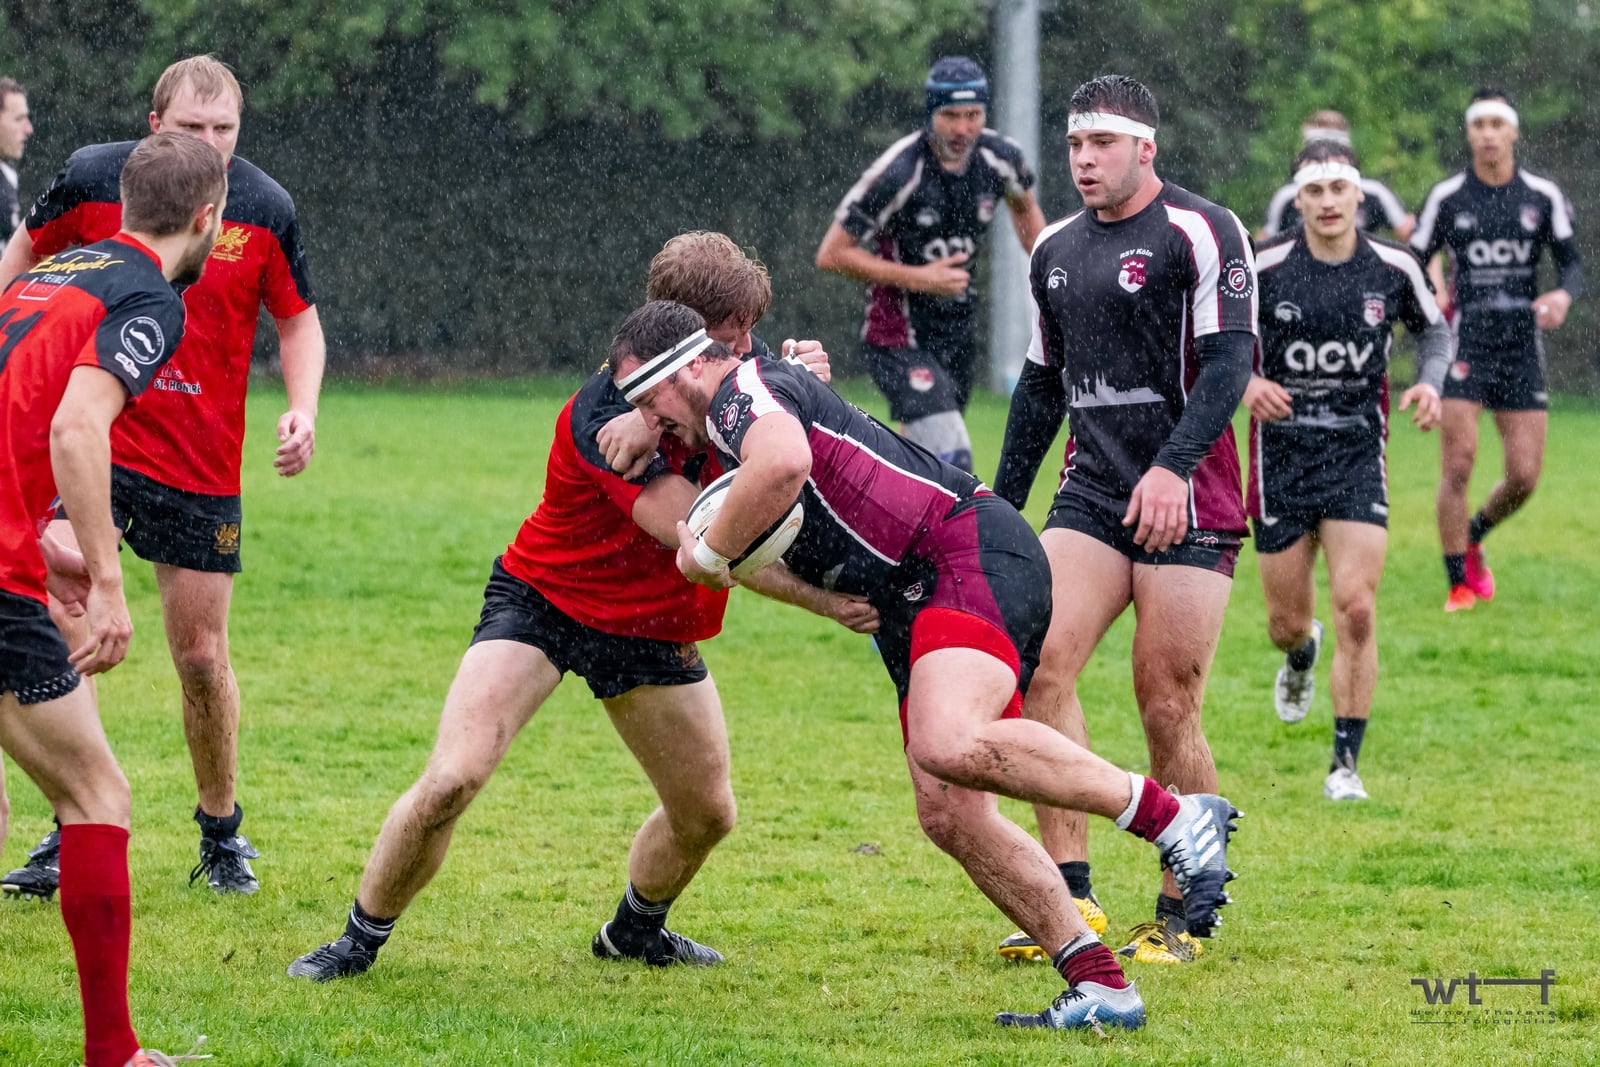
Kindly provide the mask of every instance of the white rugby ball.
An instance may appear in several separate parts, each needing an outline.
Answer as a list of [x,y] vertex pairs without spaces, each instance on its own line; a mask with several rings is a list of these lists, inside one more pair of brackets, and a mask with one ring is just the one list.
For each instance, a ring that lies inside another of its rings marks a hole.
[[[730,561],[730,573],[736,578],[747,577],[779,559],[795,540],[803,524],[803,506],[797,499],[792,508],[752,541],[743,553]],[[703,535],[724,503],[736,472],[730,471],[720,476],[704,489],[693,503],[686,522],[696,537]]]

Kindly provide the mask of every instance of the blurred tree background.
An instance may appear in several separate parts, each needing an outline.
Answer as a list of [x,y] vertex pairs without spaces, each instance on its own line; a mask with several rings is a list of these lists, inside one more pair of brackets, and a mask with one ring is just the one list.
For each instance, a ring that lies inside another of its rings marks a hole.
[[[811,258],[839,197],[890,141],[922,123],[921,80],[932,57],[965,51],[992,69],[992,3],[948,0],[53,0],[48,4],[0,0],[0,71],[26,84],[37,130],[22,166],[24,197],[40,192],[73,147],[142,134],[153,79],[173,58],[208,50],[236,66],[248,94],[239,152],[275,175],[297,198],[335,371],[354,373],[480,374],[594,366],[614,326],[640,299],[648,258],[674,232],[701,227],[725,230],[770,264],[778,297],[761,333],[823,337],[845,371],[853,368],[861,293],[854,283],[815,271]],[[1600,14],[1571,0],[1208,0],[1132,5],[1053,0],[1042,19],[1044,138],[1041,199],[1052,218],[1076,209],[1061,132],[1070,89],[1093,74],[1121,70],[1149,83],[1163,107],[1160,172],[1231,207],[1253,228],[1286,173],[1304,115],[1327,106],[1347,113],[1367,171],[1388,181],[1415,211],[1431,183],[1467,163],[1460,116],[1475,85],[1498,84],[1516,93],[1523,118],[1522,162],[1557,179],[1577,206],[1580,243],[1594,264],[1600,145]],[[1552,378],[1565,391],[1599,392],[1600,294],[1591,295],[1550,339]]]

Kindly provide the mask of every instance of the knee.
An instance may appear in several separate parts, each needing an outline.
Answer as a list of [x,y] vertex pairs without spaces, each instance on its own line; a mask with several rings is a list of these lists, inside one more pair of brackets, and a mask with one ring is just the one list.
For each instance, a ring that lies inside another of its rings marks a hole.
[[63,823],[78,822],[119,826],[125,828],[131,827],[131,789],[125,776],[114,760],[109,760],[103,765],[92,769],[67,784],[67,796],[56,804],[56,815]]
[[718,795],[700,800],[687,810],[668,810],[668,817],[676,837],[708,849],[728,836],[734,828],[737,817],[737,804],[730,789],[723,789]]
[[944,734],[936,742],[913,740],[908,747],[908,753],[920,769],[941,782],[965,784],[969,777],[974,758],[969,745],[962,740]]
[[188,640],[182,645],[173,649],[174,666],[186,690],[206,692],[222,688],[230,670],[226,649],[225,639],[210,634]]
[[1299,647],[1310,635],[1309,620],[1299,615],[1276,609],[1269,609],[1268,624],[1269,638],[1278,649],[1286,651]]
[[1141,707],[1141,718],[1147,737],[1153,745],[1158,745],[1169,739],[1181,736],[1194,728],[1199,716],[1198,703],[1180,692],[1162,694],[1149,698]]
[[448,825],[461,816],[487,781],[488,773],[477,768],[452,766],[448,767],[430,767],[413,790],[412,804],[417,820],[428,829],[437,829]]
[[1515,500],[1520,503],[1532,496],[1539,480],[1540,472],[1537,466],[1515,466],[1508,470],[1504,479],[1505,491]]
[[1364,597],[1353,600],[1335,604],[1335,618],[1339,642],[1349,647],[1358,647],[1368,645],[1374,638],[1376,621],[1375,604],[1371,597]]
[[1443,457],[1441,472],[1441,490],[1453,493],[1467,493],[1473,470],[1475,457],[1472,451],[1456,451]]
[[947,792],[942,788],[936,788],[937,796],[919,798],[918,809],[919,824],[930,841],[947,854],[959,859],[964,851],[962,843],[967,837],[967,821],[956,808],[942,802]]

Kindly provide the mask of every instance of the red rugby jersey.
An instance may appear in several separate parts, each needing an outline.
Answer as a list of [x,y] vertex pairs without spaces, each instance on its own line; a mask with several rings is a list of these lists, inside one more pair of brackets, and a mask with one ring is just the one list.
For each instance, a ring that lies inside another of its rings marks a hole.
[[[183,292],[189,321],[185,342],[157,378],[148,397],[115,426],[112,454],[116,463],[180,490],[216,495],[238,495],[249,366],[261,304],[276,318],[288,318],[307,310],[314,301],[293,202],[285,190],[249,161],[234,155],[229,168],[229,192],[221,232],[199,281]],[[121,225],[120,170],[137,141],[94,145],[76,151],[26,218],[36,254],[46,255],[97,241],[117,232]]]
[[184,305],[148,248],[130,236],[121,235],[48,258],[12,282],[0,299],[0,589],[45,603],[45,565],[37,545],[40,528],[49,516],[56,493],[49,441],[51,423],[75,366],[96,366],[116,376],[132,397],[144,392],[171,357],[184,334]]
[[700,470],[701,457],[692,455],[674,438],[664,436],[662,448],[644,476],[630,483],[612,471],[596,441],[599,430],[615,416],[633,410],[613,385],[609,370],[600,370],[568,402],[559,415],[548,461],[543,497],[501,559],[506,571],[534,587],[568,616],[601,632],[679,642],[706,640],[720,631],[727,594],[688,582],[677,569],[675,549],[663,545],[633,522],[631,515],[637,497],[652,479],[672,472],[707,481],[721,469]]

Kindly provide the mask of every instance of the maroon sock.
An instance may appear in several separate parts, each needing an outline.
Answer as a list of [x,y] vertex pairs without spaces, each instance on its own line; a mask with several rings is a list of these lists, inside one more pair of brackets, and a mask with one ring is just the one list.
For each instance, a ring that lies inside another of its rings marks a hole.
[[69,824],[61,827],[59,891],[62,917],[71,938],[76,959],[85,1028],[85,1067],[122,1067],[140,1048],[129,1017],[128,978],[131,930],[130,880],[127,859],[129,832],[119,826],[96,824]]
[[1093,982],[1115,989],[1125,988],[1128,984],[1117,958],[1110,949],[1096,939],[1080,945],[1081,938],[1070,943],[1059,952],[1053,962],[1070,987],[1085,982]]
[[1179,810],[1179,803],[1176,797],[1164,789],[1153,779],[1145,776],[1143,789],[1133,819],[1127,827],[1128,831],[1152,842],[1168,827]]

